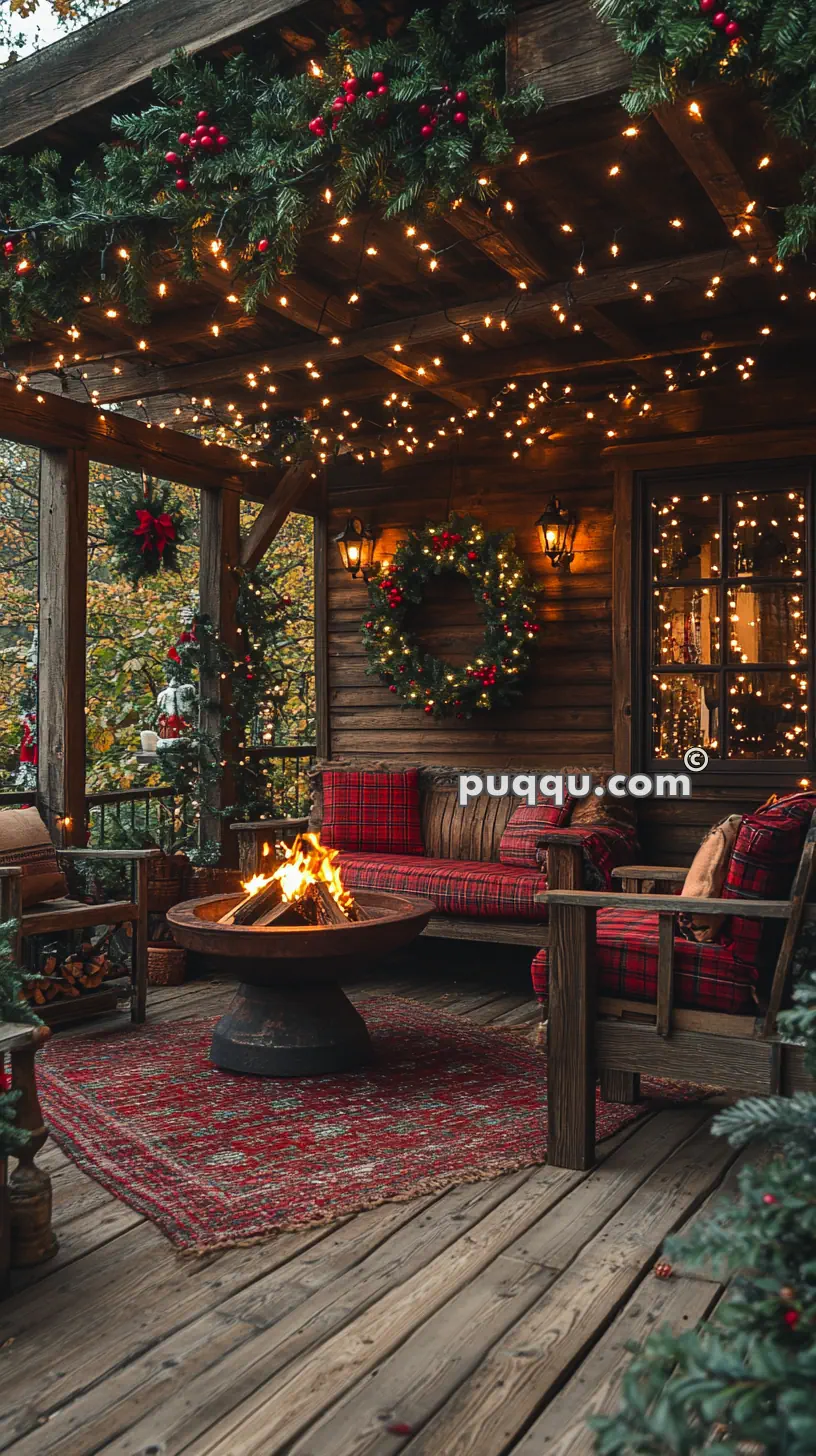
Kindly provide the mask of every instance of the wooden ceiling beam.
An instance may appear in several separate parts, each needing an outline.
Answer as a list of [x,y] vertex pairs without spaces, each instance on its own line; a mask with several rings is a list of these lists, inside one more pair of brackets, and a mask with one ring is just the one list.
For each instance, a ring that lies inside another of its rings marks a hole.
[[242,541],[240,562],[243,568],[248,571],[254,570],[281,529],[289,515],[312,489],[313,483],[322,469],[309,456],[290,466],[282,476],[276,488],[266,501],[248,533]]
[[[309,360],[319,363],[388,354],[389,360],[397,342],[404,349],[433,343],[450,335],[453,330],[477,327],[487,312],[497,319],[504,315],[526,323],[545,318],[554,303],[566,304],[569,293],[578,319],[583,308],[629,298],[633,281],[644,291],[660,292],[703,285],[716,273],[749,271],[748,260],[735,250],[716,251],[629,267],[617,266],[606,271],[549,285],[536,292],[520,292],[397,320],[341,335],[341,345],[335,348],[325,336],[274,350],[253,350],[245,354],[160,369],[137,386],[125,377],[112,383],[106,397],[109,402],[162,393],[192,393],[211,384],[240,378],[250,370],[266,367],[274,374],[304,368]],[[416,385],[425,387],[424,380],[416,379]],[[329,382],[323,387],[331,394]]]
[[547,108],[586,101],[591,98],[621,93],[628,85],[631,74],[631,62],[618,46],[612,30],[600,20],[589,0],[560,0],[559,5],[538,5],[518,11],[508,33],[508,87],[514,88],[533,83],[543,92]]
[[90,107],[106,101],[139,82],[148,80],[153,70],[168,63],[175,51],[199,52],[232,38],[243,31],[299,7],[303,0],[232,0],[225,6],[222,0],[186,0],[180,7],[165,0],[131,0],[127,6],[101,18],[39,52],[0,70],[0,149],[27,139]]
[[175,483],[206,489],[228,488],[252,499],[264,501],[278,484],[280,470],[262,463],[254,467],[236,451],[217,445],[207,446],[203,441],[171,429],[160,429],[120,415],[29,389],[19,390],[10,383],[0,381],[0,437],[35,447],[86,450],[92,461],[139,471],[144,470]]
[[662,129],[686,165],[704,189],[726,226],[734,244],[747,253],[761,253],[775,255],[778,239],[773,229],[765,218],[747,210],[754,202],[742,177],[709,123],[689,112],[687,105],[679,104],[657,108],[654,114]]

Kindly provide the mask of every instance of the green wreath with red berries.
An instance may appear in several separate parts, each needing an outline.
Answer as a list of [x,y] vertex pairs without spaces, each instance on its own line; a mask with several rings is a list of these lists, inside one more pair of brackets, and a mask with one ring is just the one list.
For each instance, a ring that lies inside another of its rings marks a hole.
[[[468,718],[474,713],[508,705],[520,692],[520,682],[530,665],[531,651],[539,630],[535,617],[536,587],[514,547],[513,536],[488,530],[474,518],[452,516],[446,523],[411,532],[398,548],[387,574],[369,583],[369,609],[361,629],[371,673],[376,673],[403,702],[439,719],[447,717]],[[407,626],[410,609],[422,602],[427,581],[446,573],[467,578],[484,623],[484,640],[470,663],[460,667],[424,650]]]

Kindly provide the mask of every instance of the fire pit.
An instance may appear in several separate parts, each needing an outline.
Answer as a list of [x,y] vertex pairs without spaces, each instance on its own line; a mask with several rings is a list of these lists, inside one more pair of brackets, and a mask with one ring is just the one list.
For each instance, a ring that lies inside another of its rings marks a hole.
[[371,1045],[365,1023],[343,992],[339,981],[348,973],[407,944],[423,930],[434,908],[430,901],[376,891],[360,891],[353,897],[342,886],[334,852],[323,849],[315,835],[301,836],[281,860],[270,864],[270,872],[246,883],[246,893],[214,896],[178,904],[166,913],[176,941],[184,948],[235,960],[241,982],[231,1006],[215,1028],[211,1049],[212,1061],[224,1070],[274,1077],[319,1075],[354,1069],[371,1059]]

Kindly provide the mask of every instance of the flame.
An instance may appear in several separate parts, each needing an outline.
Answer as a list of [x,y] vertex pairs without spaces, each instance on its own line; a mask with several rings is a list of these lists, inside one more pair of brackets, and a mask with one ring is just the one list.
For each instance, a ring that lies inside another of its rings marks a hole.
[[[297,836],[291,847],[281,844],[275,848],[282,861],[270,875],[256,874],[242,884],[248,896],[255,895],[277,880],[281,887],[282,899],[288,903],[300,898],[309,885],[319,882],[325,883],[334,899],[347,914],[353,909],[353,898],[344,887],[338,862],[338,851],[322,846],[318,834],[307,833]],[[269,853],[269,846],[264,844],[264,855]]]

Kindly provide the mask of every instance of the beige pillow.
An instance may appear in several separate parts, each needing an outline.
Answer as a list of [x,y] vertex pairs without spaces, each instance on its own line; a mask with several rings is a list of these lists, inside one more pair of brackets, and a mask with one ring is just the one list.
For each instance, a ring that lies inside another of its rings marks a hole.
[[66,881],[58,866],[55,850],[46,827],[36,808],[0,810],[0,867],[16,866],[22,869],[22,908],[65,895],[67,891]]
[[[720,898],[728,866],[741,821],[741,816],[735,814],[727,817],[711,829],[702,842],[689,869],[681,891],[681,897],[709,899]],[[689,933],[689,937],[701,942],[713,941],[726,917],[722,915],[712,916],[696,916],[688,915],[683,917],[683,929]]]

